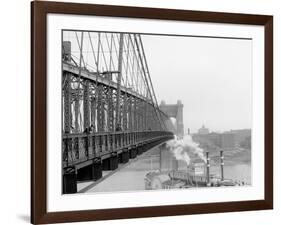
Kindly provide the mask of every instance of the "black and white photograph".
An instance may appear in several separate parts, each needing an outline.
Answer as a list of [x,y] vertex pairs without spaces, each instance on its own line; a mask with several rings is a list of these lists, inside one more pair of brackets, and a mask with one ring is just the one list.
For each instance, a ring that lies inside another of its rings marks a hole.
[[113,0],[13,0],[3,2],[1,14],[1,72],[3,84],[1,88],[1,149],[4,154],[1,159],[1,225],[47,224],[108,225],[245,225],[280,225],[281,205],[281,162],[281,117],[281,50],[281,27],[280,2],[271,0],[227,0],[172,0],[151,1]]
[[62,30],[61,50],[62,54],[62,84],[61,88],[62,108],[62,194],[129,192],[177,189],[218,188],[241,188],[251,185],[252,168],[251,163],[252,97],[252,39],[208,36],[194,36],[113,32],[108,31]]
[[[130,219],[165,216],[164,221],[170,216],[194,215],[187,221],[198,220],[196,214],[221,213],[273,209],[273,169],[276,164],[273,155],[273,16],[269,13],[258,14],[246,9],[238,13],[226,10],[196,10],[191,8],[149,7],[63,2],[35,1],[31,3],[31,109],[31,156],[30,160],[31,174],[31,222],[35,224]],[[230,219],[222,220],[224,214],[214,222],[238,222]],[[243,221],[254,222],[252,214],[248,214]],[[205,222],[211,221],[206,217]]]

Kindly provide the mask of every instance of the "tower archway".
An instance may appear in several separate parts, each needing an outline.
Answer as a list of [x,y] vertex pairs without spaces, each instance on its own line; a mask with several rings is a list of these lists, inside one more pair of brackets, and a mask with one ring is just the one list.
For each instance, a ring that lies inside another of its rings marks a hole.
[[170,117],[174,117],[176,120],[176,135],[180,138],[182,138],[184,136],[184,132],[183,115],[183,105],[181,101],[179,100],[178,99],[177,104],[166,104],[165,101],[161,101],[161,103],[159,107],[164,113]]

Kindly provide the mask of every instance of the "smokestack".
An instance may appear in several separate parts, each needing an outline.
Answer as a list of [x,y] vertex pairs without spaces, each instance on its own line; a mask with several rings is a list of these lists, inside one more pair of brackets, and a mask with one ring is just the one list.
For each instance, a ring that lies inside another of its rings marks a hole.
[[220,157],[221,167],[221,181],[225,180],[224,179],[224,159],[223,152],[221,149],[220,153]]
[[206,152],[206,166],[207,172],[206,170],[207,175],[206,173],[207,179],[207,186],[208,186],[212,185],[210,183],[210,163],[209,152]]

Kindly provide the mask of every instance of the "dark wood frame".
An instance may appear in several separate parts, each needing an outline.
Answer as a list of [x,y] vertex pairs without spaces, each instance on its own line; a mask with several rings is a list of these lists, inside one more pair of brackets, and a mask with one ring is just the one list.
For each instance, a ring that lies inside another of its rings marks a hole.
[[[273,209],[273,17],[265,15],[256,15],[195,11],[147,8],[113,6],[86,4],[36,1],[31,3],[31,222],[35,224],[66,222],[115,219],[145,217],[165,216],[195,214],[268,209]],[[218,23],[239,24],[262,25],[265,29],[265,72],[265,161],[265,199],[261,200],[230,202],[198,204],[177,205],[112,209],[91,210],[77,211],[57,212],[47,213],[46,208],[47,193],[46,186],[46,151],[47,147],[46,136],[47,121],[46,90],[46,74],[47,69],[46,64],[46,40],[47,42],[46,20],[48,12],[50,13],[107,16],[169,20],[211,22]]]

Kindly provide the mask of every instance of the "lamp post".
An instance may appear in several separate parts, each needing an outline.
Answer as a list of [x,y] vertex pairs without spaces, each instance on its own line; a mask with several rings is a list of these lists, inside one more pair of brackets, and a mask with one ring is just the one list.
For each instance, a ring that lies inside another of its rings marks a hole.
[[207,173],[206,171],[207,175],[206,173],[207,179],[207,185],[208,187],[211,186],[210,181],[210,163],[209,152],[206,152],[206,165]]
[[221,181],[224,181],[224,157],[222,149],[220,152],[220,158],[221,172]]

